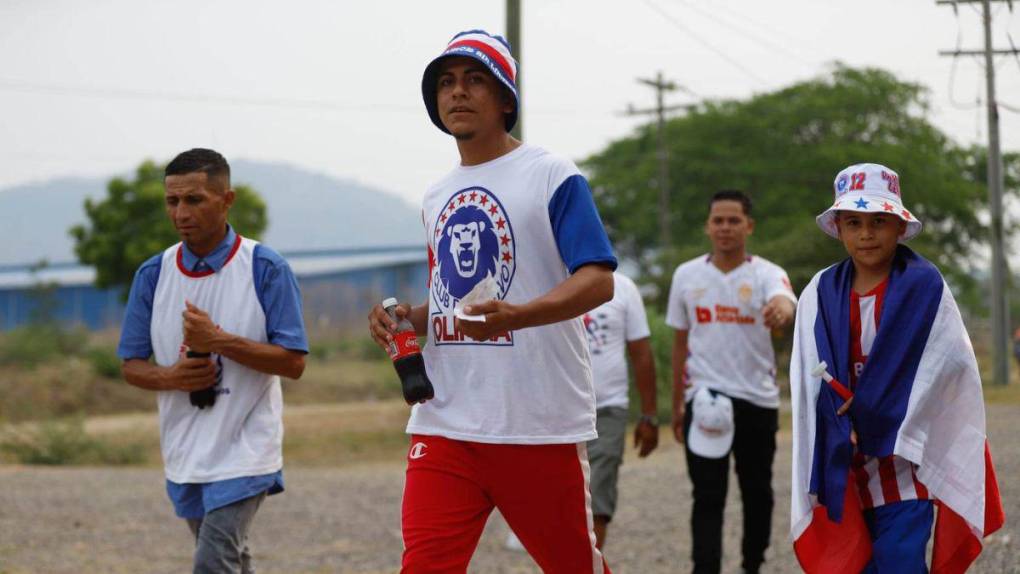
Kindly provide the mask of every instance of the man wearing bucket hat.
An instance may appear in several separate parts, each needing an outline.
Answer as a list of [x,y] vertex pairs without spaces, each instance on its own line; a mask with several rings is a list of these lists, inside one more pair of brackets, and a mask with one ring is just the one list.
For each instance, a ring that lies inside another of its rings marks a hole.
[[[403,573],[465,572],[490,512],[497,507],[543,572],[568,574],[610,572],[594,542],[586,442],[595,438],[595,401],[587,346],[580,315],[612,298],[616,261],[586,181],[573,163],[515,139],[509,133],[520,111],[515,84],[516,64],[506,40],[479,30],[458,33],[425,69],[421,89],[430,120],[442,131],[454,137],[461,163],[425,192],[423,212],[430,268],[428,302],[420,306],[399,305],[396,316],[409,318],[418,333],[429,337],[423,353],[436,398],[414,406],[406,431],[412,435],[402,507]],[[397,327],[379,305],[369,315],[369,330],[380,345],[387,346]]]
[[718,573],[721,567],[723,514],[728,487],[729,459],[732,450],[743,504],[742,566],[746,572],[758,572],[769,544],[773,504],[772,471],[778,425],[779,396],[770,330],[785,326],[792,320],[796,299],[785,271],[767,260],[746,254],[746,242],[754,227],[750,199],[738,190],[723,190],[712,196],[706,230],[713,252],[681,264],[673,275],[665,322],[676,330],[673,350],[674,409],[673,428],[676,439],[685,443],[688,473],[694,486],[691,520],[694,572]]
[[835,176],[835,203],[815,219],[822,231],[843,243],[850,257],[818,273],[804,291],[799,302],[791,363],[791,383],[794,428],[791,509],[791,538],[801,566],[808,572],[842,573],[873,572],[928,572],[925,553],[934,518],[934,500],[939,506],[932,560],[933,572],[964,572],[981,550],[981,539],[1002,526],[1004,517],[986,436],[980,377],[970,340],[951,292],[935,266],[902,244],[921,231],[921,223],[902,203],[899,174],[883,165],[868,163],[849,166]]

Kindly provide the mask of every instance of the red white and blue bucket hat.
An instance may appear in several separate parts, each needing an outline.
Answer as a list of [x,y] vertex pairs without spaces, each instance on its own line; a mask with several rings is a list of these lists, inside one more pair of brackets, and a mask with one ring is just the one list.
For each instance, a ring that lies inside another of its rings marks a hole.
[[906,230],[900,240],[905,242],[921,232],[922,224],[902,203],[899,176],[894,170],[879,164],[863,163],[849,166],[838,173],[834,181],[835,203],[824,212],[816,217],[817,224],[827,235],[839,239],[836,217],[836,211],[853,211],[867,213],[889,213],[895,215],[907,223]]
[[509,132],[516,123],[520,104],[516,85],[517,63],[512,54],[510,44],[502,36],[489,34],[483,30],[469,30],[457,34],[451,39],[443,52],[428,64],[422,77],[422,94],[430,119],[443,132],[449,133],[439,117],[437,102],[437,86],[438,74],[442,60],[451,57],[468,57],[480,61],[512,94],[515,102],[514,110],[505,116],[505,129]]

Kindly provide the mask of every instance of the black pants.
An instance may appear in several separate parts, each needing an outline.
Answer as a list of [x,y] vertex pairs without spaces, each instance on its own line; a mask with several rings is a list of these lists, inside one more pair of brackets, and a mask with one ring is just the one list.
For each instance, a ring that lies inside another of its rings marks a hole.
[[[770,542],[772,512],[774,504],[772,485],[772,466],[776,449],[776,433],[778,429],[778,410],[759,407],[747,401],[733,398],[735,432],[732,449],[743,505],[742,567],[748,572],[757,572],[764,560],[764,554]],[[691,520],[694,573],[719,574],[721,565],[723,513],[728,488],[729,456],[717,459],[705,458],[692,453],[685,443],[687,467],[693,486],[693,506]],[[686,437],[691,423],[693,402],[687,402],[684,425]]]

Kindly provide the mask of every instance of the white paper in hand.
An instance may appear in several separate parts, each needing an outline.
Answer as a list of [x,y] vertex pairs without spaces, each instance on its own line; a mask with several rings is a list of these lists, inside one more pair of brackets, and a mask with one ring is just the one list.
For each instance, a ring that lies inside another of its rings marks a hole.
[[482,280],[462,299],[454,306],[454,316],[462,320],[484,322],[485,318],[485,314],[477,315],[469,315],[464,312],[464,307],[485,302],[496,299],[498,292],[498,285],[490,272],[486,277]]

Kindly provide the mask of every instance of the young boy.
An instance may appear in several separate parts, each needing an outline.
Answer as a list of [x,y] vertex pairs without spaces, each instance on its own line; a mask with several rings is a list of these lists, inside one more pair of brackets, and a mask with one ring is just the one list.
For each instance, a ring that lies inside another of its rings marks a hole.
[[791,535],[800,564],[808,572],[927,572],[925,550],[938,505],[932,565],[934,572],[963,572],[981,551],[981,539],[1001,527],[1004,517],[985,435],[985,419],[980,377],[971,344],[953,296],[936,267],[901,243],[919,234],[922,225],[902,204],[897,172],[878,164],[857,164],[842,170],[835,179],[835,204],[816,218],[823,232],[843,242],[849,258],[818,273],[801,295],[797,313],[791,369],[794,434]]

